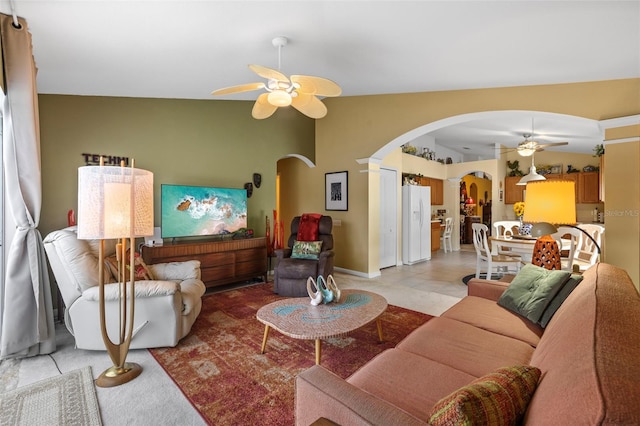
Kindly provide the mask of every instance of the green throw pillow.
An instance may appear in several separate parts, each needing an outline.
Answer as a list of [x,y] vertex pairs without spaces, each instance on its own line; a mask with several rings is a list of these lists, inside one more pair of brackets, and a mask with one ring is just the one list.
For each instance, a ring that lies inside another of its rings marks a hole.
[[473,425],[512,425],[519,424],[525,412],[538,383],[541,373],[538,368],[531,366],[515,366],[499,368],[495,371],[477,379],[447,396],[436,403],[429,415],[429,424],[434,426]]
[[551,301],[571,275],[570,271],[554,270],[550,270],[531,264],[526,264],[519,272],[499,299],[498,304],[503,307],[519,314],[536,323],[539,322],[545,310]]
[[572,274],[549,304],[542,316],[539,323],[542,327],[546,327],[550,320],[557,310],[566,299],[569,295],[577,286],[582,280],[584,276],[577,274]]
[[322,241],[295,241],[292,250],[291,258],[306,259],[313,259],[317,260],[321,251]]

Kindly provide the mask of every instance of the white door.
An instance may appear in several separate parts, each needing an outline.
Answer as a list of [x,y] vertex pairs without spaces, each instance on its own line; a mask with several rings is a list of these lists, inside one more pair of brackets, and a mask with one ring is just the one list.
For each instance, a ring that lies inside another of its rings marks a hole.
[[397,262],[397,174],[395,170],[380,168],[380,206],[379,210],[380,214],[380,268],[384,268],[392,266],[396,266]]

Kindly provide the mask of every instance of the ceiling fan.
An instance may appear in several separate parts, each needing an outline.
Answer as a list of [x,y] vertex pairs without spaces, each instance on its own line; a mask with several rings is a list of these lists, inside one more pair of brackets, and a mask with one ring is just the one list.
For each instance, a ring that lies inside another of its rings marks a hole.
[[273,69],[259,65],[249,65],[250,69],[261,77],[266,78],[266,82],[251,83],[214,90],[211,94],[216,96],[263,89],[267,91],[259,95],[252,110],[252,116],[257,119],[264,119],[269,117],[280,107],[292,106],[303,114],[311,118],[318,119],[324,117],[327,112],[327,108],[318,96],[332,97],[341,95],[342,89],[334,82],[325,78],[303,75],[292,75],[288,78],[279,71],[281,63],[281,50],[288,42],[287,37],[279,36],[272,40],[273,46],[278,48],[278,70]]
[[523,134],[524,140],[518,144],[516,149],[519,155],[527,157],[532,155],[536,152],[541,151],[548,147],[556,146],[560,146],[567,145],[569,142],[563,142],[549,143],[541,144],[534,140],[530,139],[532,136],[532,134]]

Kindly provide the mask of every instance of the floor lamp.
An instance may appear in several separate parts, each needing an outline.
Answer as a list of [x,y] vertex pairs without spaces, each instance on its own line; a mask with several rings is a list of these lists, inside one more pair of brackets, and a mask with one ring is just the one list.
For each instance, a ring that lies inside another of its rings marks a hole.
[[[99,166],[87,166],[79,168],[78,181],[78,239],[100,240],[99,253],[99,311],[102,337],[113,365],[98,377],[96,385],[102,387],[111,387],[126,383],[138,376],[143,369],[137,364],[125,362],[133,333],[135,299],[134,256],[135,238],[153,235],[153,174],[148,171],[134,168],[134,161],[131,167],[105,166],[102,157]],[[118,319],[114,323],[118,323],[117,336],[113,341],[107,330],[104,273],[104,241],[108,239],[117,239],[116,257],[118,261],[118,273],[117,282],[109,285],[118,286]],[[127,260],[127,241],[130,248]]]
[[526,191],[526,204],[524,220],[533,224],[531,231],[532,237],[537,237],[532,258],[532,263],[543,268],[561,270],[560,250],[557,243],[549,234],[557,232],[556,226],[561,225],[575,226],[576,222],[575,181],[550,180],[527,182]]

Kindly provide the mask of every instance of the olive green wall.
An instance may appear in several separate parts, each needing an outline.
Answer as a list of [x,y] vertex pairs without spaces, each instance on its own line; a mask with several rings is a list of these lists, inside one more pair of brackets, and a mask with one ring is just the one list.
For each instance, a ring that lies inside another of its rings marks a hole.
[[67,210],[77,209],[77,168],[85,164],[82,153],[113,155],[134,158],[136,167],[154,172],[155,224],[160,227],[160,185],[164,183],[242,188],[246,182],[251,182],[253,173],[262,173],[262,184],[248,200],[248,225],[259,236],[265,235],[265,215],[271,217],[275,204],[276,168],[278,159],[288,154],[299,154],[314,160],[314,120],[305,117],[293,109],[282,109],[267,120],[256,120],[251,117],[252,102],[246,101],[190,100],[39,95],[41,137],[41,153],[43,188],[43,206],[39,229],[43,235],[67,225]]
[[[341,220],[345,243],[344,252],[336,256],[336,266],[368,276],[379,275],[376,229],[379,229],[379,195],[371,188],[379,179],[377,175],[381,158],[372,158],[376,152],[401,136],[424,125],[463,114],[491,111],[523,110],[565,114],[597,120],[640,114],[640,78],[582,83],[485,89],[334,98],[324,99],[330,113],[316,123],[316,169],[299,168],[299,174],[287,178],[303,180],[314,188],[323,188],[325,172],[345,170],[349,171],[349,212],[331,212],[332,216]],[[298,206],[301,211],[317,209],[317,200],[296,197],[303,202]],[[638,234],[625,237],[637,245]],[[606,190],[616,190],[616,184],[608,185]]]

